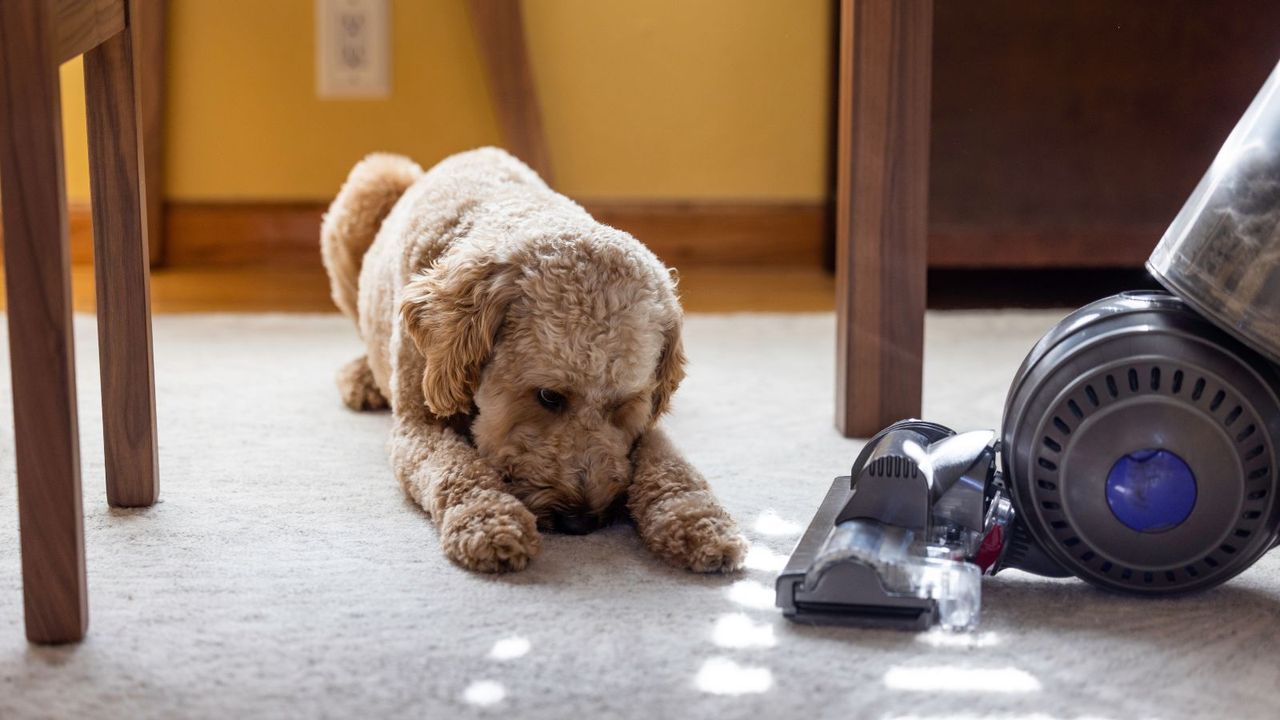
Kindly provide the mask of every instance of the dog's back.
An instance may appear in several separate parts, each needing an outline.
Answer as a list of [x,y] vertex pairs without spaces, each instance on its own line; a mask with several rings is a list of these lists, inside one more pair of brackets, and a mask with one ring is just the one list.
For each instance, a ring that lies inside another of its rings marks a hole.
[[[350,317],[359,318],[360,279],[366,254],[377,244],[379,255],[401,255],[408,274],[429,264],[457,234],[457,224],[468,209],[483,201],[503,204],[503,199],[518,198],[543,204],[573,204],[551,190],[528,166],[498,148],[482,148],[450,156],[425,172],[418,164],[403,156],[387,153],[373,153],[356,164],[324,216],[321,231],[321,254],[330,279],[332,296],[337,307]],[[407,238],[413,237],[415,248],[405,248]],[[390,217],[397,205],[403,207],[396,217]],[[390,267],[402,265],[394,261]]]
[[[506,152],[495,148],[482,148],[453,155],[424,172],[416,163],[402,156],[380,153],[370,155],[355,166],[325,216],[321,236],[322,257],[330,279],[333,299],[338,308],[355,320],[368,352],[368,364],[383,394],[389,394],[391,343],[398,317],[399,292],[413,275],[429,267],[456,239],[476,230],[475,224],[495,225],[487,233],[502,235],[502,224],[533,220],[532,216],[548,213],[572,224],[593,221],[578,205],[550,189],[535,172]],[[470,212],[481,205],[487,212]]]
[[392,208],[409,187],[423,175],[423,170],[408,158],[392,154],[374,153],[356,164],[323,219],[320,238],[322,258],[330,279],[332,298],[339,309],[352,318],[357,316],[358,279],[363,258]]

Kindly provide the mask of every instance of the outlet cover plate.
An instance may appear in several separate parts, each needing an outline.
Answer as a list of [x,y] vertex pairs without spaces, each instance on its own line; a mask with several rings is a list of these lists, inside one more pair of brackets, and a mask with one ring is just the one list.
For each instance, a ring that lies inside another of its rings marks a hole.
[[391,58],[389,0],[316,0],[316,94],[321,98],[384,98],[390,95],[390,62]]

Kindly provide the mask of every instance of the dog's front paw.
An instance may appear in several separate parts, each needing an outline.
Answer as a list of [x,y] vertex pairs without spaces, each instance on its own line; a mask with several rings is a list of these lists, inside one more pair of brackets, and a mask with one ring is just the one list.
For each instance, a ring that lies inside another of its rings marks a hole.
[[537,530],[535,516],[516,499],[497,492],[487,491],[461,505],[446,509],[441,527],[441,536],[445,554],[453,561],[470,570],[491,573],[523,570],[540,549],[540,536]]
[[689,539],[685,564],[691,571],[704,573],[721,572],[732,572],[742,568],[748,549],[747,541],[738,531],[734,522],[718,520],[699,523],[689,531]]
[[642,534],[647,545],[651,550],[672,564],[697,572],[732,572],[742,567],[748,548],[746,540],[739,532],[734,521],[706,492],[694,492],[662,503],[651,511]]
[[339,371],[336,378],[343,402],[348,408],[358,411],[380,410],[388,407],[387,401],[378,388],[366,356],[362,356],[344,365]]

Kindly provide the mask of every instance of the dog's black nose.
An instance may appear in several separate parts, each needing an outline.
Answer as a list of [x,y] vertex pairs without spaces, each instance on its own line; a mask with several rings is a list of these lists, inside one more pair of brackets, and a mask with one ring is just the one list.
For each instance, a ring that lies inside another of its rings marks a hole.
[[558,532],[573,535],[582,535],[587,534],[599,528],[601,523],[598,517],[594,514],[588,513],[556,511],[552,513],[553,528]]

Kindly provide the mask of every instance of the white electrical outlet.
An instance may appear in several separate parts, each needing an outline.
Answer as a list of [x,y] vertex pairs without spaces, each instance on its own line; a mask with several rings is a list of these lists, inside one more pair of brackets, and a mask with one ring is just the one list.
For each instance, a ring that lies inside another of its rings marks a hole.
[[390,28],[388,0],[316,0],[316,94],[322,98],[370,98],[387,97],[390,93]]

